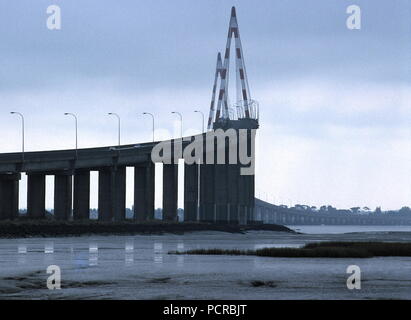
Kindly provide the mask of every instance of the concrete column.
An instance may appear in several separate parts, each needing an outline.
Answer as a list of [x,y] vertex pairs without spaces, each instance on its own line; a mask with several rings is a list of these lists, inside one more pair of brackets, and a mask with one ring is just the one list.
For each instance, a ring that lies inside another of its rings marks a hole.
[[184,221],[197,221],[198,194],[198,164],[190,164],[192,165],[185,164],[184,167]]
[[245,225],[246,223],[246,210],[247,210],[245,205],[241,205],[240,203],[239,208],[239,213],[238,224]]
[[238,186],[239,206],[239,214],[238,218],[239,224],[246,224],[247,218],[247,213],[246,208],[248,204],[248,203],[247,181],[246,176],[243,176],[239,175],[238,180]]
[[254,175],[239,175],[238,180],[238,186],[239,204],[244,207],[245,212],[240,213],[243,215],[241,219],[244,223],[250,222],[254,220],[253,213],[253,209],[255,205],[254,186]]
[[90,209],[90,170],[82,170],[80,171],[76,171],[74,177],[74,184],[73,215],[73,220],[80,220],[89,219]]
[[71,217],[72,205],[72,174],[59,174],[55,175],[54,188],[54,215],[55,219],[60,220],[68,221]]
[[254,188],[255,190],[255,176],[253,175],[248,175],[250,176],[246,176],[247,186],[248,195],[247,200],[248,211],[247,212],[247,223],[251,223],[256,220],[255,219],[254,215],[255,199],[255,193]]
[[32,219],[38,219],[45,218],[45,174],[37,173],[28,173],[27,186],[27,216]]
[[209,222],[213,222],[215,218],[215,207],[214,194],[215,196],[214,187],[214,171],[215,165],[209,164],[202,164],[200,171],[200,221]]
[[126,167],[124,166],[122,167],[118,167],[114,172],[114,217],[115,221],[121,221],[125,220],[126,216]]
[[178,197],[178,164],[164,164],[163,167],[163,220],[170,221],[177,221]]
[[[255,175],[241,175],[240,171],[239,180],[239,189],[240,203],[245,206],[244,217],[245,223],[253,221],[254,217],[253,216],[253,209],[255,205]],[[251,132],[251,130],[247,130],[247,147],[248,155],[251,156],[252,140],[256,138]],[[241,165],[242,167],[246,167],[245,165]]]
[[134,183],[135,186],[134,191],[134,219],[139,221],[152,220],[154,219],[154,212],[155,190],[155,167],[154,163],[150,162],[142,166],[135,166]]
[[[215,197],[216,211],[216,215],[215,222],[220,223],[228,223],[228,190],[232,186],[228,184],[228,165],[222,164],[216,164],[214,174],[215,174],[214,185]],[[228,159],[225,160],[228,161]]]
[[228,165],[228,183],[229,187],[228,192],[228,202],[229,206],[228,211],[228,219],[230,224],[238,224],[239,218],[239,183],[240,167],[236,163],[232,165]]
[[106,168],[99,170],[99,178],[98,207],[99,220],[104,221],[120,221],[125,219],[125,208],[126,174],[126,167],[119,167],[115,168]]
[[112,194],[112,168],[105,168],[100,170],[99,169],[98,188],[98,219],[102,221],[113,221]]
[[18,217],[19,213],[18,203],[19,197],[19,181],[21,177],[20,173],[15,173],[11,174],[1,174],[0,177],[0,220],[12,220]]

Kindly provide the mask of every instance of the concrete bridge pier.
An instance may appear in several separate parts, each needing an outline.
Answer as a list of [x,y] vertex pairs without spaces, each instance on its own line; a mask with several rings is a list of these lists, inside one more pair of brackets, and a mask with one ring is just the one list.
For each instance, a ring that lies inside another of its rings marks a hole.
[[32,219],[41,219],[45,218],[45,181],[46,175],[43,173],[28,173],[27,176],[27,216]]
[[252,222],[256,220],[255,215],[255,176],[253,175],[249,175],[251,176],[248,176],[249,189],[247,190],[249,191],[248,198],[248,222]]
[[184,221],[197,221],[198,197],[198,164],[185,164],[184,167]]
[[230,203],[232,202],[228,203],[228,223],[231,224],[238,224],[239,211],[239,207],[238,203]]
[[89,219],[90,209],[90,170],[76,170],[74,177],[74,187],[73,196],[74,194],[73,203],[73,220],[82,220]]
[[104,221],[121,221],[125,219],[125,208],[126,174],[126,166],[104,168],[99,170],[99,180],[98,203],[98,212],[99,220]]
[[0,220],[12,220],[18,217],[19,211],[18,205],[19,195],[19,181],[21,177],[20,173],[13,173],[9,174],[1,174],[0,177]]
[[248,218],[249,213],[248,212],[249,199],[248,198],[249,194],[248,187],[248,181],[247,176],[242,176],[240,175],[238,179],[239,183],[239,187],[238,191],[239,195],[239,213],[238,220],[239,224],[243,224],[241,225],[247,224]]
[[168,221],[177,221],[178,217],[177,218],[178,198],[178,164],[164,164],[163,167],[163,220]]
[[243,225],[245,225],[247,222],[247,210],[245,205],[240,204],[239,207],[239,211],[238,224]]
[[56,220],[60,220],[67,221],[71,218],[72,206],[72,174],[70,173],[55,174],[54,191],[54,216]]
[[223,164],[216,164],[214,170],[215,177],[214,182],[214,187],[215,195],[214,195],[216,206],[215,218],[215,222],[220,223],[228,223],[228,177],[227,170],[228,166]]
[[202,164],[200,170],[200,221],[207,222],[214,222],[216,218],[216,213],[215,215],[216,208],[215,204],[214,183],[214,170],[215,166],[211,164]]
[[134,177],[134,219],[140,221],[153,220],[154,218],[155,185],[155,166],[151,161],[141,166],[135,166]]
[[230,187],[228,190],[228,220],[230,224],[238,224],[239,218],[239,192],[238,184],[239,172],[239,166],[236,164],[229,164],[227,169],[228,179],[228,184]]

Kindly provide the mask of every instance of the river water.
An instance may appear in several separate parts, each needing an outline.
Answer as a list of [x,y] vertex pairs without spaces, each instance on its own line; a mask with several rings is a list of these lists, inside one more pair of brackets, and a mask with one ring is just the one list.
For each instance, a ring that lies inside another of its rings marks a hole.
[[[264,247],[297,247],[309,242],[333,240],[411,241],[411,227],[384,226],[292,226],[302,234],[294,234],[265,231],[255,231],[244,234],[234,234],[218,232],[198,232],[179,235],[93,236],[50,238],[0,239],[0,299],[196,299],[411,299],[411,257],[393,257],[358,259],[300,258],[277,258],[245,256],[227,256],[171,255],[168,251],[198,248],[229,248],[252,249]],[[361,290],[349,290],[346,285],[348,265],[354,265],[361,267]],[[58,265],[61,270],[61,290],[48,290],[46,284],[49,274],[45,271],[49,265]]]

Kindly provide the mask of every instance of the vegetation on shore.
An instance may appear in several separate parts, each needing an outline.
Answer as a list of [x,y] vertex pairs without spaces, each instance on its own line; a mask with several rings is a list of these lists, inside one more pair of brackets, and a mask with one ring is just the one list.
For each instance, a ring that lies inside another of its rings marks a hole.
[[264,248],[255,250],[221,249],[195,249],[182,252],[178,251],[169,252],[171,254],[209,255],[248,255],[266,257],[281,257],[304,258],[367,258],[376,257],[399,256],[411,257],[411,243],[375,242],[321,242],[317,243],[309,243],[300,248]]
[[284,226],[272,224],[267,225],[265,224],[248,225],[244,226],[232,224],[220,224],[187,222],[171,222],[155,220],[154,221],[140,222],[132,220],[127,220],[120,222],[106,222],[95,220],[73,221],[39,220],[16,220],[14,221],[0,221],[0,238],[35,237],[75,236],[94,234],[108,235],[115,234],[159,234],[168,233],[181,234],[186,232],[203,231],[216,231],[234,233],[242,233],[254,230],[263,230],[285,232],[295,232]]

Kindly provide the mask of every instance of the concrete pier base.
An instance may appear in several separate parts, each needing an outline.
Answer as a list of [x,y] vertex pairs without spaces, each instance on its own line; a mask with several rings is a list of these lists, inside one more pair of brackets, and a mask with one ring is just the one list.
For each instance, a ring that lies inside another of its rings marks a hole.
[[46,178],[45,174],[39,173],[29,173],[27,176],[27,216],[32,219],[41,219],[45,218],[45,178]]
[[134,174],[134,219],[139,221],[154,220],[154,211],[155,189],[155,167],[154,163],[150,162],[142,166],[136,166]]
[[224,223],[222,224],[228,223],[228,188],[229,190],[228,181],[228,174],[227,165],[221,164],[216,164],[215,167],[214,189],[215,193],[216,215],[215,220],[216,223]]
[[74,178],[73,205],[73,220],[84,220],[89,219],[90,211],[90,170],[79,170],[75,172]]
[[247,223],[247,207],[243,205],[239,205],[239,214],[238,223],[241,225],[246,225]]
[[198,164],[190,164],[192,165],[185,164],[184,167],[184,221],[197,221],[198,197]]
[[215,194],[214,189],[214,165],[206,164],[201,165],[200,174],[200,221],[207,222],[214,222],[216,219],[216,210],[214,194]]
[[239,207],[237,203],[233,204],[234,203],[229,203],[228,208],[229,206],[229,211],[228,218],[229,218],[228,220],[230,224],[238,224],[239,222]]
[[239,212],[238,208],[239,202],[239,185],[238,181],[240,173],[239,165],[235,164],[230,164],[227,166],[228,182],[229,187],[228,190],[228,220],[230,224],[238,224],[239,218]]
[[66,221],[70,220],[71,216],[72,208],[72,174],[55,174],[54,191],[54,216],[56,220],[61,220]]
[[21,177],[20,173],[14,173],[10,174],[1,174],[0,177],[0,220],[12,220],[17,218],[19,214],[18,202],[19,198],[19,181]]
[[178,164],[164,164],[163,167],[163,220],[170,221],[177,221],[178,217],[177,218],[178,200]]
[[98,212],[98,218],[102,221],[121,221],[125,219],[125,202],[126,180],[126,167],[118,167],[116,168],[106,168],[99,170]]

